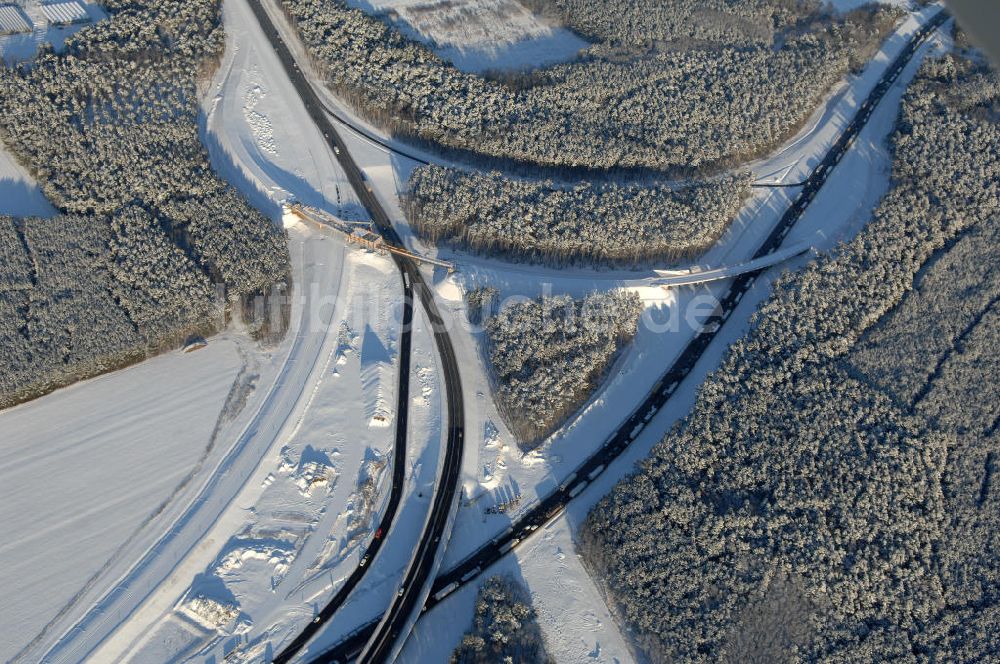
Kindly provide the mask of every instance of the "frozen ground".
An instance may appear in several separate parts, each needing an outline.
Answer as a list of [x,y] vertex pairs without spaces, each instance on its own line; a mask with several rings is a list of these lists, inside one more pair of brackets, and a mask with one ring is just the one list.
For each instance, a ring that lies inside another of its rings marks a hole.
[[35,180],[14,159],[0,143],[0,215],[49,217],[54,216],[57,212],[44,196]]
[[227,39],[225,56],[204,103],[203,138],[209,149],[215,167],[226,180],[238,186],[258,209],[268,210],[275,219],[280,213],[280,205],[293,196],[299,201],[348,218],[363,216],[364,212],[317,128],[312,122],[244,0],[224,0],[223,17]]
[[[418,307],[415,312],[410,383],[410,400],[407,448],[407,475],[403,498],[391,530],[385,536],[387,540],[363,581],[331,621],[332,628],[324,634],[340,634],[350,632],[386,607],[397,589],[421,534],[427,515],[445,441],[441,425],[444,418],[440,374],[433,338],[423,311]],[[357,563],[357,555],[351,555],[348,563],[328,568],[327,578],[316,578],[310,584],[313,599],[326,598]],[[296,620],[308,620],[313,614],[312,610],[297,611],[293,608],[291,615],[283,615],[284,634],[272,629],[275,649],[295,634],[290,629]],[[304,662],[315,656],[329,643],[321,634],[303,653]],[[249,649],[246,654],[255,654]]]
[[[23,661],[73,662],[97,657],[93,649],[111,640],[107,638],[163,584],[170,585],[173,569],[193,555],[198,555],[215,545],[206,535],[242,488],[248,485],[256,468],[289,422],[300,397],[307,388],[327,335],[326,322],[332,312],[322,306],[324,294],[338,290],[343,248],[294,228],[290,235],[293,280],[292,328],[277,348],[260,348],[255,344],[245,343],[245,367],[233,387],[231,402],[215,436],[215,445],[190,482],[164,509],[158,525],[128,544],[116,564],[105,572],[99,582],[89,588],[40,635],[24,655]],[[176,413],[177,420],[183,423],[186,413]],[[129,416],[141,419],[144,413],[140,410]],[[246,338],[233,331],[233,339]]]
[[387,19],[408,36],[425,43],[442,58],[450,61],[461,70],[475,72],[529,69],[572,59],[590,44],[567,29],[554,24],[531,12],[516,0],[347,0],[348,4]]
[[[182,582],[166,584],[147,605],[165,608],[157,619],[149,622],[147,609],[123,627],[99,656],[139,662],[222,656],[239,644],[238,661],[255,661],[276,650],[311,618],[357,564],[382,513],[389,489],[396,404],[399,276],[389,259],[361,252],[347,254],[347,265],[330,326],[338,332],[330,337],[289,432],[281,438],[206,539],[217,544],[178,566],[173,577]],[[421,320],[415,332],[412,375],[407,493],[385,549],[374,561],[360,600],[376,607],[389,599],[425,516],[441,443],[441,408],[431,341]]]
[[5,598],[0,607],[0,660],[9,661],[90,582],[119,559],[126,542],[162,525],[157,515],[163,504],[173,498],[208,454],[225,402],[243,363],[235,342],[222,336],[197,353],[175,352],[121,371],[78,384],[0,414],[0,483],[4,488],[4,500],[0,502],[0,523],[4,523],[4,540],[0,547],[0,581]]
[[79,6],[72,9],[75,14],[85,13],[88,20],[68,25],[55,25],[46,14],[43,0],[27,0],[22,3],[24,15],[28,18],[32,28],[30,32],[0,36],[0,56],[6,65],[32,60],[42,44],[51,44],[56,51],[60,51],[67,37],[94,22],[107,18],[106,12],[94,0],[80,0],[67,4],[52,16],[64,16],[71,3]]

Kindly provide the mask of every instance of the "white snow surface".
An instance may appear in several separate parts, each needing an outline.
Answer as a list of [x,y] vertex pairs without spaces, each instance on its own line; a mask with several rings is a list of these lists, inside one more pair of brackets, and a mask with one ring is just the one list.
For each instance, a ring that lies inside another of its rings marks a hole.
[[[247,492],[262,491],[266,484],[265,462],[280,452],[289,432],[293,429],[315,381],[331,336],[332,307],[324,306],[327,296],[340,290],[343,247],[299,229],[290,232],[294,295],[292,305],[292,328],[278,348],[257,350],[250,358],[253,367],[237,415],[220,427],[217,446],[223,452],[214,458],[192,493],[173,510],[170,528],[161,530],[155,545],[136,556],[126,574],[118,581],[114,591],[100,596],[74,617],[71,630],[64,626],[54,644],[46,641],[44,661],[69,662],[83,660],[108,661],[129,647],[177,600],[173,593],[184,593],[196,574],[204,571],[219,554],[219,549],[243,524],[233,519],[232,504],[245,504]],[[176,635],[179,643],[191,639],[191,631],[185,631],[184,639]]]
[[127,369],[86,381],[0,413],[0,483],[4,488],[4,500],[0,502],[0,519],[6,535],[0,547],[0,577],[5,599],[0,605],[0,660],[9,661],[93,579],[108,566],[115,565],[126,542],[159,524],[156,513],[173,497],[208,452],[221,411],[242,363],[235,342],[222,336],[197,353],[174,352]]
[[0,143],[0,215],[23,217],[25,216],[46,217],[54,216],[58,212],[46,199],[37,183],[31,176]]
[[[216,544],[181,564],[173,576],[183,583],[165,584],[147,606],[163,608],[153,621],[145,609],[135,616],[100,654],[104,657],[140,662],[230,656],[230,661],[256,661],[265,651],[276,652],[306,624],[356,566],[383,511],[389,488],[395,427],[372,423],[364,414],[372,371],[377,373],[386,402],[396,409],[399,275],[389,259],[358,251],[347,254],[345,271],[330,327],[338,332],[329,337],[290,431],[280,439],[237,499],[218,521],[208,539]],[[408,485],[400,511],[385,548],[373,562],[362,598],[375,608],[388,602],[425,518],[442,442],[440,430],[441,407],[432,342],[421,319],[416,328],[412,361]],[[373,491],[365,497],[361,488],[371,478]],[[394,425],[395,413],[389,411],[390,424]],[[185,639],[175,638],[182,627]]]
[[404,34],[426,44],[438,55],[464,71],[479,73],[491,70],[500,71],[536,68],[575,58],[589,44],[568,29],[552,23],[533,13],[516,0],[347,0],[348,4],[372,14],[381,15],[392,23]]
[[[442,423],[444,417],[440,368],[430,327],[423,311],[418,307],[415,311],[410,381],[410,402],[407,447],[407,479],[398,513],[389,532],[384,535],[385,543],[364,579],[324,631],[310,644],[299,659],[309,661],[343,634],[351,632],[372,617],[382,612],[398,589],[423,530],[443,454],[445,442]],[[337,585],[357,565],[357,557],[352,557],[348,564],[339,566],[331,574]],[[271,644],[277,649],[295,634],[290,631],[275,638]],[[333,585],[325,582],[317,586],[318,592],[314,597],[332,594]],[[246,648],[240,661],[245,661],[256,652]],[[314,615],[311,611],[297,617],[306,621]]]
[[202,134],[217,172],[234,185],[258,207],[277,217],[281,204],[294,197],[301,203],[324,209],[348,220],[367,217],[330,150],[302,104],[245,0],[224,0],[223,19],[227,39],[225,56],[204,103],[205,124]]

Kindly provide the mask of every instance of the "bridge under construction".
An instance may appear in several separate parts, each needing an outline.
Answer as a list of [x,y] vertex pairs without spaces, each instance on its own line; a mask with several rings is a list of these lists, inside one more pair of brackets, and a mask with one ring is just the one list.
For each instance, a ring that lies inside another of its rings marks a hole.
[[342,219],[317,208],[296,203],[284,205],[284,214],[293,216],[305,224],[324,230],[332,230],[342,236],[348,244],[353,244],[380,253],[390,253],[406,257],[421,263],[444,268],[450,273],[456,270],[455,264],[419,255],[404,248],[387,242],[382,235],[375,231],[374,225],[369,221],[351,221]]

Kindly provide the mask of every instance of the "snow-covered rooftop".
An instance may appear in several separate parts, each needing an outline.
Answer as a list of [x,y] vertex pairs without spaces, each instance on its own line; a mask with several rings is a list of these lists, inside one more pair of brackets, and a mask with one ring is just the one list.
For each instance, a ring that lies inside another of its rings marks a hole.
[[74,33],[92,23],[107,18],[107,14],[100,5],[92,0],[20,0],[16,3],[9,0],[0,0],[0,61],[9,66],[19,62],[30,62],[45,44],[51,45],[56,52],[61,52],[65,40]]
[[12,4],[0,4],[0,34],[11,34],[31,31],[32,27],[28,19],[19,6]]
[[82,3],[77,0],[58,0],[42,4],[42,11],[51,24],[71,24],[89,21],[89,15]]

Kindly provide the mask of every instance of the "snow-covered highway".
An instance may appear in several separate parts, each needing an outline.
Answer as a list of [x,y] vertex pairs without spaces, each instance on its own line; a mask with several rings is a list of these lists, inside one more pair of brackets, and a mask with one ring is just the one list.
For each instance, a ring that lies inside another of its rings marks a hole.
[[[436,279],[419,294],[437,299],[447,320],[464,320],[463,293],[482,284],[496,284],[504,296],[535,296],[538,289],[572,293],[623,288],[655,298],[646,311],[677,309],[708,293],[724,304],[692,330],[637,338],[598,393],[536,454],[509,454],[509,435],[492,405],[479,356],[481,339],[463,329],[453,333],[452,364],[460,365],[469,424],[460,479],[467,499],[456,511],[445,501],[431,510],[429,485],[443,456],[436,456],[444,422],[442,378],[458,381],[434,356],[432,335],[424,335],[418,363],[432,369],[411,377],[410,396],[433,395],[423,411],[417,451],[407,457],[406,532],[392,534],[392,552],[358,587],[367,600],[354,601],[322,630],[303,655],[307,659],[344,639],[354,627],[376,616],[387,603],[421,605],[429,585],[404,580],[405,604],[394,599],[428,512],[455,521],[456,540],[446,553],[436,547],[422,554],[424,573],[442,563],[448,571],[435,585],[430,605],[449,597],[417,627],[400,660],[422,662],[445,646],[427,645],[428,628],[468,603],[474,577],[492,563],[512,569],[558,527],[564,549],[589,501],[642,454],[717,355],[737,335],[765,286],[751,276],[777,263],[801,266],[801,253],[812,245],[826,251],[862,224],[883,180],[880,146],[907,78],[882,88],[891,97],[878,112],[862,103],[895,53],[888,48],[866,72],[847,81],[788,146],[752,168],[763,177],[775,176],[776,190],[758,190],[725,237],[694,268],[656,273],[653,267],[604,272],[572,268],[560,271],[471,256],[442,247],[439,254],[462,263],[460,274]],[[359,341],[344,343],[343,310],[330,305],[326,297],[360,290],[383,277],[361,270],[336,241],[318,239],[300,228],[292,230],[296,283],[305,299],[295,303],[293,328],[233,429],[219,439],[222,449],[124,563],[103,575],[88,594],[62,612],[22,655],[23,661],[156,660],[168,657],[225,656],[238,640],[241,655],[269,658],[292,639],[339,589],[344,600],[351,590],[341,584],[364,554],[365,542],[350,550],[334,540],[343,532],[344,499],[357,467],[333,461],[328,503],[307,496],[302,500],[320,511],[295,558],[272,582],[273,598],[256,588],[260,601],[238,599],[253,621],[214,630],[207,622],[199,650],[175,647],[156,626],[181,615],[203,576],[211,576],[233,540],[244,532],[241,510],[255,529],[269,527],[255,512],[265,504],[255,498],[275,482],[272,461],[285,455],[290,429],[298,432],[316,395],[329,411],[304,429],[310,435],[357,437],[354,425],[328,417],[335,405],[346,410],[358,404],[338,402],[355,386],[320,390],[317,373],[340,365],[342,349],[364,352]],[[345,175],[287,79],[276,83],[281,67],[274,53],[262,68],[267,42],[257,34],[229,49],[216,81],[221,89],[206,102],[205,137],[216,167],[264,209],[274,209],[289,196],[344,214],[363,213],[359,185]],[[369,194],[385,207],[385,215],[411,249],[422,250],[396,206],[411,160],[358,146],[372,141],[354,133],[335,144],[357,161]],[[478,501],[510,486],[527,498],[506,515],[485,517]],[[415,617],[402,606],[395,628],[383,640],[383,652],[393,652]],[[845,161],[823,192],[802,179],[822,167],[825,177],[842,157]],[[246,29],[246,23],[229,23],[234,14],[250,14],[245,0],[226,0],[227,31]],[[395,358],[398,339],[373,323],[375,344]],[[677,356],[688,343],[711,345],[697,367]],[[224,138],[228,119],[242,115],[252,130]],[[861,119],[854,147],[837,139],[855,116]],[[670,364],[688,378],[678,387],[660,378]],[[387,260],[372,255],[361,262],[366,270],[381,261],[395,280],[402,281]],[[791,205],[802,220],[792,232],[780,218]],[[559,499],[542,522],[528,520],[553,496]],[[314,563],[336,549],[344,553],[337,566]],[[234,577],[232,582],[265,587],[268,577]],[[612,619],[596,608],[605,637],[615,629]],[[912,34],[901,30],[888,43],[902,48],[900,36]],[[571,516],[548,520],[566,506]],[[383,483],[376,512],[386,505]],[[296,109],[283,123],[281,107]],[[863,173],[845,173],[861,160]],[[492,539],[488,557],[476,559]],[[623,426],[621,418],[642,403]],[[625,651],[612,637],[614,654]],[[383,292],[404,290],[395,282]]]

